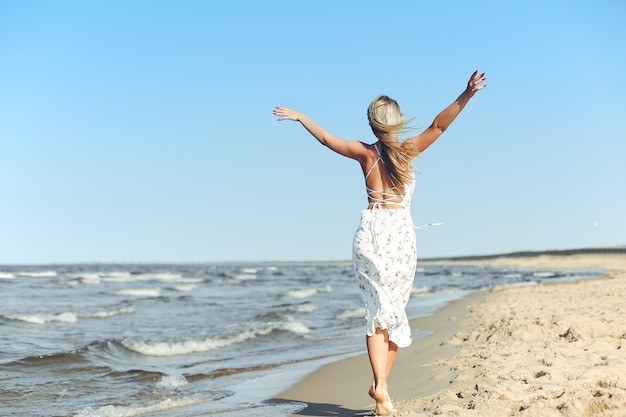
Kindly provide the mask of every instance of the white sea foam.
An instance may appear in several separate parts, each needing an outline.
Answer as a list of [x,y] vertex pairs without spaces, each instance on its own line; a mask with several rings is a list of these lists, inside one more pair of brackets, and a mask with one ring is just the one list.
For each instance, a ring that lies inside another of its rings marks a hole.
[[237,275],[233,278],[237,281],[245,281],[254,280],[258,277],[256,275],[252,274],[240,274],[238,275]]
[[195,353],[206,352],[226,347],[233,344],[243,342],[256,336],[254,332],[249,331],[238,334],[234,336],[217,339],[191,340],[187,341],[155,342],[131,341],[122,341],[121,344],[129,350],[148,356],[162,357],[171,356],[183,355]]
[[284,323],[282,326],[280,326],[282,330],[286,330],[299,335],[310,333],[310,329],[305,325],[299,322],[293,321],[292,321]]
[[319,292],[332,292],[332,288],[329,284],[325,286],[320,288],[313,288],[297,290],[291,290],[284,293],[285,296],[292,298],[307,298],[313,296]]
[[101,283],[100,277],[96,276],[94,277],[83,277],[79,279],[80,282],[84,284],[97,285]]
[[75,323],[81,318],[106,318],[121,314],[130,314],[135,311],[134,307],[124,307],[116,310],[106,311],[102,311],[91,313],[86,313],[66,312],[54,315],[38,314],[40,315],[12,315],[0,316],[6,319],[11,320],[20,321],[32,324],[42,324],[58,322],[69,323]]
[[183,283],[197,283],[203,281],[198,278],[184,278],[179,274],[160,273],[150,274],[133,274],[125,272],[120,273],[100,274],[102,280],[108,282],[121,282],[153,281]]
[[16,276],[12,273],[8,272],[0,272],[0,279],[14,279],[15,277]]
[[507,286],[512,286],[510,287],[517,286],[529,286],[536,285],[539,283],[536,281],[527,281],[523,282],[518,282],[510,284],[507,284]]
[[73,417],[131,417],[151,413],[158,413],[177,408],[189,406],[211,401],[211,398],[206,396],[191,397],[176,399],[166,399],[153,404],[145,405],[139,405],[119,406],[109,405],[95,409],[89,407],[79,412]]
[[179,274],[161,273],[159,274],[148,274],[140,275],[144,278],[148,280],[156,280],[166,282],[179,282],[183,279],[181,275]]
[[148,297],[159,297],[161,294],[161,288],[146,288],[144,289],[126,289],[112,292],[112,294],[117,295],[125,296]]
[[288,291],[284,294],[288,297],[293,298],[305,298],[310,297],[318,293],[318,289],[312,288],[310,289],[298,290],[294,290]]
[[120,278],[133,276],[130,272],[126,271],[118,271],[116,272],[110,272],[100,273],[101,278],[102,277],[111,278]]
[[18,272],[17,274],[18,276],[27,277],[40,278],[51,277],[55,277],[57,276],[57,272],[53,271],[49,271],[31,272],[24,271],[22,272]]
[[105,311],[101,311],[93,313],[82,313],[78,314],[79,317],[84,318],[106,318],[122,314],[131,314],[135,312],[135,307],[123,307],[117,310]]
[[129,272],[113,272],[109,273],[101,274],[102,280],[108,282],[130,282],[142,280],[142,275],[134,275]]
[[12,315],[2,316],[3,318],[11,320],[20,321],[32,324],[44,324],[52,322],[59,322],[72,323],[78,321],[78,316],[76,313],[67,312],[56,315]]
[[545,271],[547,272],[535,272],[534,271],[533,276],[543,278],[548,278],[557,276],[557,274],[553,272],[549,272]]
[[188,382],[183,375],[164,375],[155,385],[160,388],[179,388],[184,386],[188,384]]
[[413,298],[420,297],[431,294],[431,291],[429,287],[425,287],[412,288],[411,291],[411,297]]
[[306,313],[315,311],[317,308],[314,304],[307,302],[306,303],[295,306],[294,306],[292,310],[296,312],[301,312]]
[[100,274],[94,273],[77,273],[75,274],[68,274],[68,277],[79,281],[82,283],[87,284],[91,284],[95,285],[100,284],[101,280],[100,278]]
[[342,313],[338,315],[338,319],[342,320],[354,318],[361,318],[365,317],[365,309],[363,308],[357,308],[359,309],[347,310],[343,311]]
[[309,333],[310,329],[301,323],[293,321],[273,323],[258,329],[244,331],[228,336],[223,336],[216,338],[208,338],[200,340],[153,342],[123,340],[120,342],[125,348],[143,355],[161,357],[183,355],[195,353],[207,352],[227,347],[234,344],[242,343],[260,336],[267,335],[276,330],[288,331],[300,335]]
[[95,277],[99,278],[100,276],[100,274],[96,273],[67,273],[69,274],[65,274],[70,278],[74,279],[87,278],[91,278]]
[[257,272],[258,272],[256,268],[242,268],[241,271],[242,273],[247,274],[257,274]]
[[266,268],[268,272],[269,271],[274,272],[278,271],[278,268],[274,266],[270,266]]

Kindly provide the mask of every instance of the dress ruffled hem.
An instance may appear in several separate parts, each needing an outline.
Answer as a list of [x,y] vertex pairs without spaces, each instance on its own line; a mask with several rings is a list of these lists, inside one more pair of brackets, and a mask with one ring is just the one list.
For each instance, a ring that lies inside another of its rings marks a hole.
[[387,330],[390,342],[392,342],[400,348],[408,347],[412,342],[411,331],[407,319],[403,322],[397,325],[381,322],[381,320],[376,318],[368,319],[366,318],[367,321],[366,336],[372,336],[376,333],[376,329]]

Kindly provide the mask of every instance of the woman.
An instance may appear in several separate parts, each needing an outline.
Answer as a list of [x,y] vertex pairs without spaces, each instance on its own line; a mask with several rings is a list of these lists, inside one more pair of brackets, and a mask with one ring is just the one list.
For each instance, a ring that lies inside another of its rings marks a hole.
[[368,109],[368,121],[378,141],[372,144],[341,139],[331,135],[305,115],[296,111],[277,106],[273,111],[278,121],[289,120],[298,121],[322,144],[339,154],[359,162],[365,179],[366,190],[369,203],[367,209],[362,212],[360,224],[353,241],[353,264],[359,279],[359,285],[366,310],[367,330],[366,342],[373,375],[373,382],[368,393],[376,402],[376,413],[381,416],[395,411],[389,396],[387,384],[398,348],[408,346],[411,342],[411,333],[405,310],[411,291],[417,262],[415,233],[410,213],[410,201],[415,184],[415,178],[411,166],[412,160],[427,148],[446,130],[476,92],[486,87],[484,75],[475,71],[470,78],[466,88],[454,102],[437,115],[432,124],[420,134],[400,142],[399,135],[407,130],[408,121],[404,118],[396,101],[386,96],[379,96],[372,101]]

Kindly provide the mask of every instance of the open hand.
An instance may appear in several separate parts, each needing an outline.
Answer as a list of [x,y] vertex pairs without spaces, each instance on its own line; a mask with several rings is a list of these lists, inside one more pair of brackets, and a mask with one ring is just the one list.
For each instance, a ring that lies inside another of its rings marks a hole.
[[273,111],[273,115],[278,117],[277,121],[289,120],[298,121],[300,116],[299,112],[282,107],[277,106]]
[[488,85],[482,83],[486,80],[484,71],[482,74],[478,75],[478,71],[475,71],[470,78],[468,82],[466,91],[472,94],[486,87]]

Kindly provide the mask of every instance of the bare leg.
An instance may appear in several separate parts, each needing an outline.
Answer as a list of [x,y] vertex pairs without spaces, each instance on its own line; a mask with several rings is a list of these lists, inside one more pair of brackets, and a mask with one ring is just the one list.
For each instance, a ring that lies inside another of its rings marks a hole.
[[382,415],[390,413],[395,411],[389,396],[387,383],[395,358],[398,346],[388,340],[388,331],[377,328],[375,334],[366,338],[369,357],[374,377],[374,381],[369,392],[370,396],[376,400],[376,413]]
[[[398,346],[389,340],[388,345],[387,355],[386,378],[384,378],[388,381],[390,377],[391,371],[397,354]],[[369,392],[370,397],[374,398],[375,391],[376,387],[376,378],[373,379],[372,385]]]

